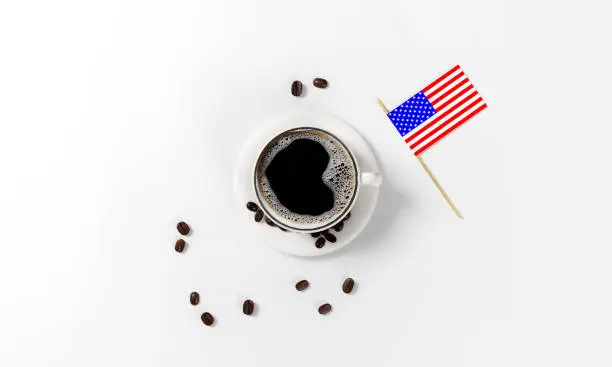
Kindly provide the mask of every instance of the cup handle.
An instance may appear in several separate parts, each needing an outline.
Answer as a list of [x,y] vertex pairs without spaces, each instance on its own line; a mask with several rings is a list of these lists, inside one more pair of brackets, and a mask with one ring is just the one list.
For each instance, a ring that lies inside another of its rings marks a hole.
[[362,184],[370,186],[379,186],[382,182],[382,176],[378,174],[370,172],[362,172],[361,174],[361,178]]

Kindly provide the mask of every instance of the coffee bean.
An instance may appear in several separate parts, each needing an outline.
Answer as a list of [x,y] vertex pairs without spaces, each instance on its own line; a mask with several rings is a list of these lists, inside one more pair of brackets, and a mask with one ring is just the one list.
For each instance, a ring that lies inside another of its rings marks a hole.
[[324,233],[324,238],[328,241],[332,243],[335,243],[337,240],[335,236],[333,234],[329,233]]
[[318,88],[326,88],[328,85],[328,83],[326,79],[320,78],[315,78],[313,81],[313,85]]
[[339,232],[342,231],[342,230],[344,226],[343,222],[341,222],[337,224],[333,227],[335,231]]
[[349,220],[350,216],[351,218],[351,214],[350,212],[344,217],[343,221],[345,221]]
[[205,312],[201,315],[201,319],[204,324],[208,326],[209,326],[213,325],[214,321],[215,321],[214,316],[207,312]]
[[275,227],[276,225],[273,221],[266,217],[265,220],[266,224],[268,224],[270,226]]
[[281,231],[286,232],[287,232],[287,230],[281,227],[278,227]]
[[323,315],[327,314],[332,311],[332,306],[328,303],[324,303],[326,304],[321,305],[318,309],[319,314]]
[[325,238],[321,238],[323,237],[319,238],[315,241],[315,247],[319,248],[319,249],[324,247],[326,242]]
[[306,280],[301,280],[295,284],[295,287],[297,291],[303,291],[309,287],[309,282]]
[[175,251],[181,253],[184,251],[186,243],[183,239],[178,239],[176,242],[175,247]]
[[197,305],[199,302],[199,294],[196,292],[192,292],[190,295],[190,303],[193,305]]
[[254,219],[256,222],[260,222],[263,218],[264,214],[262,210],[260,208],[256,213],[254,217]]
[[312,235],[311,236],[315,238],[319,237],[320,236],[322,232],[314,232],[310,234]]
[[253,202],[248,202],[246,205],[247,209],[250,211],[255,212],[259,209],[257,204],[256,204]]
[[180,234],[185,235],[189,234],[190,230],[190,228],[188,224],[184,222],[179,222],[177,225],[177,229]]
[[343,283],[342,288],[343,292],[347,294],[351,293],[354,287],[355,283],[353,279],[349,277]]
[[297,97],[301,96],[303,89],[303,85],[299,80],[298,82],[297,80],[293,82],[291,86],[291,94],[296,97]]
[[252,300],[245,300],[243,304],[243,313],[246,315],[252,315],[254,311],[255,304],[254,303]]

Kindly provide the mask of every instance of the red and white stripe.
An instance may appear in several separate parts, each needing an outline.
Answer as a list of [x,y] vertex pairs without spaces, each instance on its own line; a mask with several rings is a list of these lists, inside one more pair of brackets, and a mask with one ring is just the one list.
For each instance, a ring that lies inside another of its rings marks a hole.
[[427,86],[422,91],[436,111],[436,114],[413,130],[407,135],[405,140],[415,155],[419,155],[482,110],[487,106],[458,64],[439,78]]

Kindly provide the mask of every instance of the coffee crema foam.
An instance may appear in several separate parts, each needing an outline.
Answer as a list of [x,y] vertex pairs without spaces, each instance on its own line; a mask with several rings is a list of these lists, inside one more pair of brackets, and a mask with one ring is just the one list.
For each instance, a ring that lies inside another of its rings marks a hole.
[[[356,167],[350,154],[346,148],[333,137],[324,132],[305,128],[288,131],[278,136],[268,144],[259,157],[256,171],[258,188],[269,207],[280,217],[295,224],[311,225],[333,221],[351,205],[357,186]],[[322,176],[322,180],[334,193],[334,205],[332,209],[320,215],[315,216],[298,214],[290,211],[282,205],[271,188],[265,172],[277,153],[288,147],[291,143],[300,139],[308,139],[320,143],[328,154],[330,159],[327,167]]]

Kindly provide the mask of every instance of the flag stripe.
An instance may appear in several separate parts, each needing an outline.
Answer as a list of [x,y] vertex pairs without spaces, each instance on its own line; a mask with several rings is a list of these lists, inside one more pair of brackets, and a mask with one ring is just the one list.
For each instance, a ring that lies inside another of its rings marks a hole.
[[447,130],[451,128],[460,121],[466,116],[470,114],[472,111],[476,110],[480,107],[486,103],[484,101],[480,101],[480,102],[476,104],[468,110],[461,114],[456,115],[452,122],[445,126],[425,140],[424,140],[419,144],[414,146],[411,150],[415,152],[419,150],[423,147],[429,144],[432,140],[436,140],[439,135],[445,134]]
[[472,84],[470,84],[464,89],[459,91],[458,93],[451,97],[445,102],[438,106],[438,110],[442,110],[457,99],[459,97],[468,91],[469,91],[474,88]]
[[483,110],[487,107],[486,103],[485,103],[460,120],[453,126],[439,135],[435,138],[422,147],[417,150],[414,154],[417,156],[426,150],[445,136],[460,126],[475,115]]
[[457,89],[469,82],[470,81],[466,78],[465,78],[458,84],[448,90],[433,101],[429,102],[433,105],[435,109],[439,111],[443,108],[442,106],[436,107],[437,104],[442,100],[452,93]]
[[[432,140],[436,139],[438,135],[445,133],[445,131],[453,126],[465,116],[469,114],[473,111],[477,109],[486,102],[481,101],[465,112],[457,115],[453,117],[453,122],[447,125],[436,133],[418,145],[411,149],[413,153],[429,143]],[[478,95],[475,99],[479,97]]]
[[[453,73],[449,75],[444,79],[440,81],[424,94],[430,99],[435,99],[437,95],[443,93],[444,89],[439,87],[446,83],[455,77],[459,74],[463,73],[463,70],[460,68]],[[448,84],[446,88],[452,87],[454,85],[459,81],[463,79],[467,79],[466,75],[462,75],[457,79],[455,79]]]
[[451,84],[453,83],[465,75],[462,70],[459,73],[448,80],[442,84],[436,87],[436,89],[430,92],[425,93],[426,97],[431,101],[432,99],[436,97],[436,95],[440,93]]
[[[459,112],[455,114],[446,121],[440,124],[426,134],[420,139],[409,147],[412,149],[414,149],[423,142],[450,123],[480,102],[482,101],[481,96],[477,99],[465,107]],[[459,105],[454,107],[460,106]]]
[[405,139],[406,143],[410,142],[444,118],[463,105],[477,94],[475,90],[467,96],[463,97],[460,101],[445,111],[435,115],[432,118],[428,123],[424,124],[425,126],[421,129],[413,134],[411,134]]
[[[462,83],[464,80],[468,79],[465,75],[464,75],[456,81],[451,84],[446,88],[440,91],[436,95],[432,96],[427,100],[430,101],[430,103],[434,100],[439,96],[443,94],[450,89],[457,85]],[[445,97],[437,102],[438,105],[446,100],[449,97]],[[439,111],[439,108],[433,107],[438,111]],[[469,84],[469,80],[468,80],[468,84]]]
[[450,75],[452,74],[460,68],[459,64],[458,66],[457,64],[456,66],[446,73],[427,86],[421,91],[424,93],[425,93],[434,86],[439,83]]

